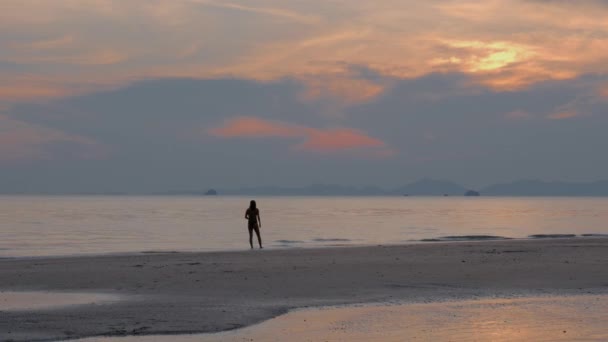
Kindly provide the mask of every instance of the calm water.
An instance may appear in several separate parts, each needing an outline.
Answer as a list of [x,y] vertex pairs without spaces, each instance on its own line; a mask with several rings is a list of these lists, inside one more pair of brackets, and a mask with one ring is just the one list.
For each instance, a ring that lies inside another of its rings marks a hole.
[[[608,198],[554,198],[376,197],[257,197],[262,217],[262,235],[267,248],[294,248],[339,245],[410,243],[416,240],[458,235],[490,235],[519,238],[534,234],[608,234]],[[246,223],[244,213],[250,198],[232,197],[184,197],[64,196],[60,197],[38,196],[0,196],[0,256],[30,256],[151,251],[214,250],[228,250],[248,248]]]

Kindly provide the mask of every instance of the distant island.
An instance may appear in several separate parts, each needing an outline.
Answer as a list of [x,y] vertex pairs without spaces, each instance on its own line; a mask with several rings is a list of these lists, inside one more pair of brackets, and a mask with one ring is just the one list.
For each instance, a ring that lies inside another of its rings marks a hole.
[[204,193],[206,194],[204,195],[209,196],[214,196],[218,195],[218,192],[214,189],[210,189]]

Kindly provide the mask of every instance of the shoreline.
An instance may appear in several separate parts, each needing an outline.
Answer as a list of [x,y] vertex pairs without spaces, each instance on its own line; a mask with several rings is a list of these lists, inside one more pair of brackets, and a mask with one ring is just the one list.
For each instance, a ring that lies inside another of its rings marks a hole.
[[[0,290],[5,291],[21,291],[102,292],[122,295],[128,299],[119,303],[67,307],[41,311],[3,312],[0,322],[0,340],[47,340],[70,339],[97,336],[179,334],[227,331],[258,323],[295,309],[340,305],[388,302],[417,302],[528,295],[608,294],[608,275],[605,270],[608,253],[608,237],[578,237],[553,239],[525,239],[420,243],[399,245],[298,248],[233,251],[159,253],[118,255],[20,258],[0,259]],[[139,299],[129,301],[129,295]]]
[[[600,233],[586,233],[584,234],[536,234],[525,237],[513,237],[493,236],[489,237],[485,235],[460,235],[432,238],[426,238],[418,240],[405,240],[393,243],[373,244],[349,244],[345,243],[341,244],[318,245],[302,246],[276,246],[264,247],[265,251],[308,250],[342,248],[392,247],[418,245],[448,244],[457,243],[480,243],[506,241],[542,241],[572,239],[608,239],[608,234]],[[222,249],[190,250],[154,250],[132,251],[123,251],[103,253],[89,253],[85,252],[81,253],[63,254],[11,256],[0,256],[0,261],[9,260],[63,259],[70,258],[103,257],[121,257],[166,254],[197,254],[230,253],[248,252],[251,250],[244,245],[244,248]],[[259,249],[256,245],[255,250]]]

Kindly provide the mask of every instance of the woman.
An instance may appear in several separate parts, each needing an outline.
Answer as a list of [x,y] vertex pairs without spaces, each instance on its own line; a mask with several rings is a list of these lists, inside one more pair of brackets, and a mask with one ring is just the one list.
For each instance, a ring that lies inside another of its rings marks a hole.
[[250,205],[245,214],[245,219],[249,220],[248,221],[249,239],[251,249],[253,249],[252,234],[255,229],[259,244],[261,250],[262,248],[262,242],[260,234],[261,222],[259,211],[257,208],[256,202],[254,200],[250,201]]

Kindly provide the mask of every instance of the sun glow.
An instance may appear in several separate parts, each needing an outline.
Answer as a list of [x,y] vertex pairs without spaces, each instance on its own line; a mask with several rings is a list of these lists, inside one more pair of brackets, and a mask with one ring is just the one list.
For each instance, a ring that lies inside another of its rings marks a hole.
[[458,64],[464,64],[467,71],[474,73],[492,71],[497,70],[512,64],[528,60],[536,56],[532,48],[517,44],[508,42],[490,42],[488,43],[480,41],[447,41],[444,43],[448,46],[465,51],[466,55],[463,60],[459,58],[451,58],[450,61],[458,61]]

